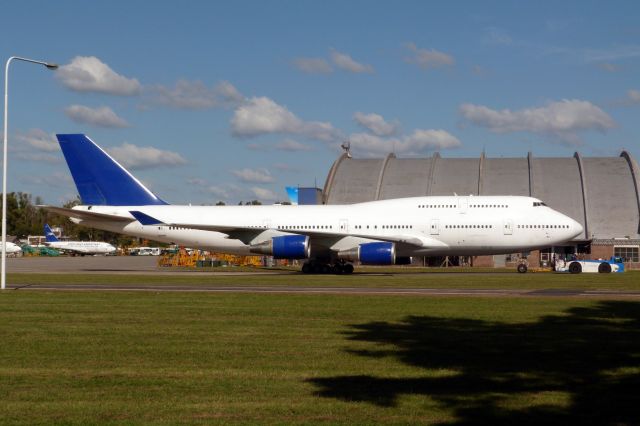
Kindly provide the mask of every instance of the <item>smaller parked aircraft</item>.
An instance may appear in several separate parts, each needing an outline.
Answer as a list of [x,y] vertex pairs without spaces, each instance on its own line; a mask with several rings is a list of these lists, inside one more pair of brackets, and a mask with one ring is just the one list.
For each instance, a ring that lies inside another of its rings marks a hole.
[[44,228],[45,234],[45,244],[50,247],[72,253],[81,255],[108,254],[114,253],[116,249],[113,245],[105,242],[83,241],[60,241],[54,234],[48,224],[45,224]]
[[6,242],[6,253],[9,254],[16,254],[22,252],[22,251],[21,247],[11,242]]

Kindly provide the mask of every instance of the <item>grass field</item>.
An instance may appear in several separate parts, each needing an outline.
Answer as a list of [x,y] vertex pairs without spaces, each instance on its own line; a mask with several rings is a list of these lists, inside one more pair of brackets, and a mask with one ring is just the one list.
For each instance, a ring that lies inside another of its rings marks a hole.
[[452,273],[441,272],[413,273],[363,272],[347,276],[325,275],[306,275],[301,273],[244,275],[240,274],[223,275],[197,274],[174,275],[78,274],[8,274],[7,283],[18,285],[43,284],[99,284],[138,285],[143,284],[164,285],[178,285],[182,284],[216,286],[298,286],[347,287],[375,287],[386,288],[390,287],[407,288],[412,287],[439,288],[486,289],[563,289],[586,290],[640,290],[640,271],[629,271],[622,274],[578,274],[532,273],[523,274],[486,272]]
[[303,424],[312,423],[347,424],[570,424],[639,424],[640,413],[640,302],[550,298],[463,298],[383,296],[77,292],[9,291],[0,292],[0,424],[124,424],[157,423]]

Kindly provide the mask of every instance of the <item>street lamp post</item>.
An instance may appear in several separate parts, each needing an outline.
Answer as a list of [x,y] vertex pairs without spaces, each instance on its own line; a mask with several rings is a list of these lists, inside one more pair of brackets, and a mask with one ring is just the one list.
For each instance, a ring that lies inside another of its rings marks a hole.
[[6,233],[7,211],[7,156],[8,134],[8,96],[9,66],[13,59],[42,65],[51,70],[57,69],[59,65],[52,63],[14,56],[7,60],[5,68],[5,85],[4,108],[4,127],[3,150],[2,207],[2,236],[0,284],[2,290],[6,289]]

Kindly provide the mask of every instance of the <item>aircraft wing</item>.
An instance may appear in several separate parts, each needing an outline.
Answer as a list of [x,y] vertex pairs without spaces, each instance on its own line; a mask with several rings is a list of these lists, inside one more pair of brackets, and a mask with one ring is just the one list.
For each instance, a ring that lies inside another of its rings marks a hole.
[[135,220],[133,218],[88,211],[84,210],[78,210],[67,208],[44,205],[39,205],[38,207],[50,212],[73,218],[83,220],[102,221],[131,222]]
[[226,234],[232,239],[238,239],[246,243],[267,231],[276,231],[285,234],[289,234],[306,235],[315,240],[323,240],[326,244],[330,245],[348,236],[366,239],[373,241],[394,242],[394,243],[410,245],[415,247],[424,248],[446,247],[446,244],[434,238],[424,236],[412,235],[403,235],[373,236],[364,234],[350,233],[347,235],[315,229],[294,230],[286,229],[287,230],[257,228],[236,226],[222,226],[213,224],[209,225],[194,223],[165,223],[139,211],[133,211],[129,212],[143,225],[160,225],[171,226],[217,232]]

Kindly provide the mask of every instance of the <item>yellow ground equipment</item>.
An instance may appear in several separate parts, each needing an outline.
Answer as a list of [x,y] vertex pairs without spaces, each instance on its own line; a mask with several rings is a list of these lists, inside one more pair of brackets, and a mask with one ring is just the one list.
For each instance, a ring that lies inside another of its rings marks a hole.
[[168,253],[159,257],[158,266],[167,267],[195,267],[200,255],[198,251],[194,251],[190,253],[185,250],[184,248],[180,248],[177,252],[173,253]]

